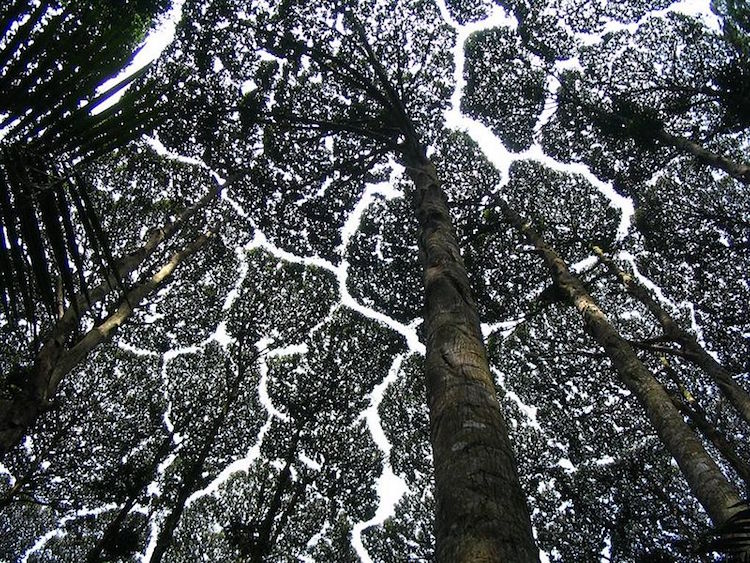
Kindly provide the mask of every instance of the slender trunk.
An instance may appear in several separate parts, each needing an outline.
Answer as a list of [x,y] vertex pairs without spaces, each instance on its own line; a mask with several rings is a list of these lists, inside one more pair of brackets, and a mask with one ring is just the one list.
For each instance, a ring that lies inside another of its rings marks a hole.
[[302,428],[300,425],[295,432],[285,456],[285,464],[278,477],[273,495],[267,511],[258,528],[258,535],[252,546],[249,559],[251,563],[264,563],[273,546],[272,538],[278,535],[278,530],[274,535],[274,524],[282,507],[283,495],[291,481],[291,467],[296,455]]
[[35,422],[40,413],[49,407],[57,389],[64,376],[77,366],[92,350],[112,336],[115,330],[127,320],[138,305],[168,279],[179,265],[203,247],[213,234],[202,235],[182,250],[174,254],[170,260],[150,278],[127,293],[121,306],[102,323],[89,331],[79,342],[68,351],[64,350],[64,335],[50,340],[41,348],[31,374],[31,388],[19,393],[4,405],[0,417],[0,458],[19,442]]
[[715,383],[721,392],[734,407],[746,423],[750,424],[750,394],[735,381],[730,373],[703,348],[694,336],[683,329],[661,306],[651,295],[647,289],[640,284],[629,274],[622,270],[598,247],[594,247],[595,252],[601,261],[613,275],[617,276],[622,284],[630,294],[644,304],[659,322],[666,337],[679,345],[684,353],[684,357],[703,370]]
[[224,425],[231,408],[238,397],[241,383],[248,372],[242,370],[241,365],[236,378],[227,388],[227,394],[220,411],[208,431],[204,436],[202,445],[196,457],[190,465],[180,487],[175,505],[165,520],[164,524],[159,533],[154,551],[151,556],[150,563],[160,563],[167,550],[171,547],[174,535],[189,498],[196,489],[196,484],[201,480],[201,476],[205,462],[215,443],[216,437]]
[[713,445],[725,459],[743,481],[747,490],[750,490],[750,467],[737,453],[735,448],[722,433],[717,430],[713,424],[711,424],[702,408],[696,406],[684,401],[677,397],[673,397],[673,402],[682,414],[687,416],[690,421]]
[[86,558],[86,563],[96,563],[102,560],[102,554],[107,545],[111,544],[120,532],[121,527],[130,511],[136,503],[137,498],[137,494],[132,494],[126,501],[119,511],[117,515],[108,525],[102,537],[88,552]]
[[604,349],[623,382],[639,401],[659,437],[680,468],[693,493],[704,508],[715,525],[721,525],[742,508],[736,506],[740,500],[739,495],[704,448],[702,442],[685,422],[664,388],[643,364],[629,344],[616,330],[577,277],[573,276],[565,263],[521,217],[506,204],[501,202],[502,211],[507,220],[536,248],[549,270],[554,282],[583,318],[585,329]]
[[86,558],[86,563],[95,563],[102,560],[102,554],[105,550],[117,537],[120,534],[122,526],[131,510],[135,505],[140,495],[144,493],[146,488],[152,480],[157,471],[159,465],[170,451],[173,440],[173,435],[171,434],[163,440],[157,449],[150,464],[150,469],[145,475],[131,490],[127,499],[118,512],[117,516],[107,525],[101,538],[97,542],[88,552]]
[[183,514],[187,500],[192,493],[198,480],[206,456],[204,455],[200,460],[195,462],[180,489],[175,505],[165,520],[162,528],[158,536],[155,548],[149,561],[151,563],[160,563],[167,550],[171,547],[175,531]]
[[677,388],[679,392],[670,392],[670,398],[678,410],[686,417],[693,428],[697,428],[704,437],[709,440],[745,483],[746,489],[750,490],[750,466],[740,456],[736,448],[708,419],[706,413],[694,395],[687,388],[677,372],[672,366],[665,356],[661,355],[660,360],[667,375]]
[[750,166],[746,164],[732,161],[718,154],[712,152],[687,138],[676,136],[669,133],[661,127],[654,132],[654,136],[665,144],[669,145],[693,156],[701,162],[710,166],[724,171],[732,177],[745,184],[750,184]]
[[214,423],[205,438],[197,457],[191,464],[188,471],[183,480],[174,506],[165,520],[158,536],[155,548],[150,559],[150,563],[160,563],[167,550],[171,547],[174,535],[186,505],[188,499],[195,490],[202,473],[205,462],[214,444],[215,438],[223,423],[226,415],[225,410]]
[[512,562],[538,562],[538,551],[534,544],[526,500],[519,483],[514,456],[490,371],[479,325],[478,315],[448,209],[446,198],[434,167],[421,148],[413,148],[404,155],[406,167],[415,186],[414,201],[419,227],[419,247],[425,291],[426,378],[435,474],[436,520],[436,560],[441,563]]
[[[735,162],[727,158],[706,149],[697,143],[687,138],[674,135],[668,132],[661,126],[657,125],[652,129],[640,133],[694,157],[704,164],[724,171],[732,177],[745,184],[750,184],[750,165]],[[584,103],[585,108],[606,123],[614,121],[626,129],[632,127],[634,123],[633,119],[617,113],[607,111]]]

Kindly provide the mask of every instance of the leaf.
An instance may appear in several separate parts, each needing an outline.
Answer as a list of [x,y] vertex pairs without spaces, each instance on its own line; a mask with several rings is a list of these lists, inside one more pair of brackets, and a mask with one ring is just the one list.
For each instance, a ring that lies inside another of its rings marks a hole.
[[[62,185],[58,185],[55,191],[58,202],[58,207],[61,211],[60,214],[65,232],[68,252],[74,261],[79,282],[79,287],[87,302],[91,303],[88,292],[88,285],[85,280],[84,273],[83,261],[79,251],[74,228],[70,218],[71,210],[66,198]],[[73,306],[77,308],[77,299],[73,299]]]
[[15,209],[19,222],[20,234],[26,248],[26,253],[30,261],[33,274],[42,299],[51,316],[54,316],[55,306],[55,293],[47,265],[47,257],[44,246],[38,219],[36,215],[31,194],[32,186],[21,160],[21,155],[16,151],[17,158],[11,159],[9,170],[9,181],[15,204]]
[[[24,304],[25,316],[28,321],[33,323],[35,317],[31,292],[27,280],[27,266],[23,256],[23,252],[19,244],[19,235],[16,226],[16,219],[11,202],[11,197],[10,190],[5,174],[1,174],[0,180],[2,183],[2,189],[0,189],[0,209],[2,213],[2,225],[6,230],[10,244],[10,251],[12,267],[12,279],[11,284],[16,281],[20,288]],[[6,160],[10,157],[6,153]]]
[[77,303],[75,287],[66,249],[66,239],[61,226],[61,216],[68,212],[58,207],[54,191],[49,188],[44,188],[39,195],[38,203],[48,242],[51,246],[62,284],[74,308],[77,308]]

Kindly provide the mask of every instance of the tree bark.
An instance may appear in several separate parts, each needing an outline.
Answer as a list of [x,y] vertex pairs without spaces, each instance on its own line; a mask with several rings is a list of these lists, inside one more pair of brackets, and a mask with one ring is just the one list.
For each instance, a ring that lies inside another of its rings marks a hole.
[[0,417],[0,459],[19,442],[33,425],[40,414],[49,407],[58,387],[64,376],[77,366],[91,351],[103,342],[111,338],[115,330],[129,318],[135,307],[167,280],[179,265],[202,248],[211,237],[212,232],[200,236],[184,249],[174,254],[166,264],[150,278],[127,293],[121,306],[102,323],[92,329],[74,346],[69,350],[65,351],[65,339],[68,333],[58,333],[56,329],[39,352],[36,362],[32,369],[28,388],[18,393],[4,405]]
[[723,524],[733,515],[741,510],[739,495],[704,448],[702,442],[685,422],[664,388],[640,360],[630,345],[616,330],[577,277],[570,272],[566,264],[520,216],[505,203],[501,202],[501,208],[505,217],[540,254],[551,274],[553,281],[563,293],[569,303],[577,309],[583,318],[585,329],[604,349],[625,386],[630,390],[640,403],[660,439],[679,466],[691,490],[716,526]]
[[678,149],[693,156],[701,162],[710,166],[724,171],[732,177],[745,184],[750,184],[750,168],[747,164],[734,162],[718,154],[711,152],[693,141],[689,139],[672,135],[662,128],[658,128],[654,133],[655,138],[667,145]]
[[725,459],[743,481],[747,490],[750,490],[750,467],[737,453],[736,449],[727,439],[708,419],[705,413],[700,406],[692,405],[679,397],[675,396],[671,398],[677,409],[687,417],[690,421],[713,445]]
[[[693,157],[700,162],[709,166],[723,171],[744,184],[750,184],[750,165],[733,161],[709,150],[687,138],[671,134],[665,130],[663,126],[656,125],[653,129],[640,133]],[[606,121],[613,121],[627,128],[632,126],[634,122],[631,118],[620,114],[604,110],[581,102],[586,110],[593,113],[597,117]]]
[[165,520],[157,538],[156,545],[150,559],[150,563],[160,563],[163,557],[172,544],[174,535],[186,505],[188,499],[195,490],[197,484],[201,479],[204,464],[214,444],[216,436],[224,423],[229,408],[226,404],[210,428],[205,437],[197,456],[191,463],[182,480],[176,501],[174,506]]
[[601,248],[594,247],[595,252],[601,261],[613,275],[617,276],[621,283],[631,295],[645,305],[661,326],[665,337],[679,345],[684,353],[684,357],[704,371],[715,383],[720,391],[733,406],[744,421],[750,425],[750,394],[735,381],[730,373],[705,350],[693,335],[684,330],[635,278],[618,267],[611,258],[605,255]]
[[436,562],[445,563],[538,562],[538,551],[534,543],[526,501],[518,478],[514,456],[490,371],[480,330],[478,315],[450,216],[446,199],[435,169],[421,148],[413,146],[404,156],[405,165],[415,187],[413,196],[419,227],[419,247],[425,291],[426,378],[435,474],[436,520]]

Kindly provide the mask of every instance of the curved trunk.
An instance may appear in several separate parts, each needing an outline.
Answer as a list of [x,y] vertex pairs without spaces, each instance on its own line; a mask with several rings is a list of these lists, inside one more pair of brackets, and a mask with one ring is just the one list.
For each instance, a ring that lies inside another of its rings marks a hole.
[[[201,249],[211,237],[212,232],[200,236],[184,249],[174,254],[169,261],[151,277],[128,292],[119,308],[100,324],[89,331],[69,350],[65,350],[65,341],[69,332],[54,332],[39,352],[30,376],[29,388],[18,393],[10,400],[1,404],[0,421],[0,458],[18,443],[33,425],[40,414],[51,405],[58,387],[64,377],[81,362],[92,350],[113,336],[115,330],[129,318],[135,308],[149,295],[161,286],[185,260]],[[61,322],[66,320],[64,316]]]
[[538,551],[534,544],[526,501],[520,485],[506,424],[501,413],[480,330],[477,311],[450,217],[445,195],[435,169],[420,148],[404,156],[408,172],[415,185],[414,200],[419,227],[419,249],[424,278],[425,302],[426,378],[435,474],[436,518],[436,560],[443,563],[510,562],[538,562]]
[[695,157],[699,161],[710,166],[724,171],[732,177],[745,184],[750,184],[750,168],[747,164],[734,162],[718,154],[711,152],[693,141],[687,138],[675,136],[661,128],[654,131],[654,136],[665,144],[669,145]]
[[735,381],[730,373],[704,349],[693,335],[684,330],[661,306],[651,295],[647,289],[641,285],[629,274],[620,269],[611,258],[607,257],[599,247],[594,247],[595,253],[613,275],[616,275],[628,292],[646,306],[658,321],[662,328],[666,337],[678,344],[685,353],[684,357],[703,370],[708,376],[712,378],[721,392],[746,422],[750,425],[750,394]]
[[555,283],[570,304],[576,308],[583,318],[585,329],[604,349],[624,384],[638,400],[660,439],[679,466],[692,492],[704,508],[715,525],[721,525],[740,510],[738,493],[705,449],[701,441],[686,423],[664,388],[640,360],[630,345],[616,330],[577,277],[572,275],[565,263],[522,218],[502,201],[501,205],[504,216],[541,255]]

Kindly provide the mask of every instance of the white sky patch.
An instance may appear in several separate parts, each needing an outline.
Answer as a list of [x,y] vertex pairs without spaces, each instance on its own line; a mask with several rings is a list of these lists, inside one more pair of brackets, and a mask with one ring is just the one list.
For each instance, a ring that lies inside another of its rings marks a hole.
[[215,495],[219,491],[221,486],[231,477],[239,472],[249,473],[251,467],[256,460],[260,458],[261,453],[260,449],[266,434],[270,428],[272,423],[272,416],[268,416],[260,430],[256,442],[249,449],[245,456],[236,460],[228,465],[203,489],[194,492],[186,501],[186,507],[198,499],[208,495]]
[[497,331],[501,335],[501,339],[507,338],[515,329],[518,325],[524,322],[525,317],[521,317],[519,318],[506,321],[501,321],[494,323],[482,323],[480,327],[482,334],[485,339]]
[[578,274],[582,273],[590,269],[598,264],[598,258],[595,256],[590,256],[571,265],[569,268],[571,272]]
[[506,387],[504,374],[494,367],[490,366],[491,371],[499,385],[503,390],[506,397],[514,401],[517,405],[520,411],[527,417],[529,426],[537,430],[542,431],[542,429],[537,418],[537,407],[525,404],[517,394]]
[[593,45],[601,42],[604,34],[626,31],[633,35],[638,28],[652,18],[663,18],[672,13],[681,14],[697,18],[709,29],[717,33],[721,31],[721,19],[710,10],[710,0],[682,0],[673,3],[664,9],[650,11],[637,21],[630,23],[625,23],[612,20],[607,21],[601,29],[595,33],[575,33],[576,39],[583,45]]
[[[444,113],[447,126],[468,132],[507,181],[509,167],[513,161],[527,158],[536,160],[555,170],[580,174],[595,186],[622,213],[617,239],[623,239],[627,236],[633,211],[632,201],[617,194],[608,183],[599,181],[585,165],[560,163],[543,154],[538,144],[520,153],[509,152],[490,129],[460,113],[460,103],[464,87],[464,41],[475,31],[501,26],[515,29],[517,21],[497,6],[488,19],[461,27],[451,19],[443,0],[437,1],[442,17],[458,32],[454,54],[456,66],[455,75],[456,88],[451,98],[451,107]],[[372,391],[369,406],[362,414],[377,446],[384,454],[384,468],[376,484],[380,501],[374,519],[356,524],[353,536],[353,544],[362,561],[372,561],[361,543],[361,532],[366,528],[380,523],[393,513],[395,505],[408,488],[403,480],[394,475],[388,461],[390,446],[384,434],[377,410],[386,388],[397,377],[403,356],[397,356],[385,380]],[[347,290],[348,263],[345,258],[338,267],[319,257],[296,256],[275,246],[256,227],[254,240],[245,248],[262,248],[280,260],[323,268],[336,276],[342,305],[385,325],[406,338],[409,353],[426,353],[416,334],[421,318],[406,325],[356,301]],[[259,388],[260,401],[269,414],[254,445],[249,448],[246,456],[227,465],[206,488],[192,494],[188,503],[208,494],[215,494],[228,477],[239,471],[247,471],[260,454],[260,446],[274,418],[287,419],[272,403],[267,390],[268,366],[265,358],[308,351],[304,346],[295,345],[273,350],[260,361],[261,381]],[[177,22],[181,19],[183,0],[176,0],[172,8],[147,38],[144,47],[130,66],[111,81],[102,85],[99,92],[132,74],[156,58],[173,39]],[[338,249],[343,259],[348,241],[358,231],[362,215],[378,195],[390,199],[404,195],[394,187],[393,175],[391,183],[367,184],[363,197],[349,216],[341,231],[342,244]],[[666,10],[694,15],[699,14],[712,29],[719,29],[719,19],[709,13],[709,0],[691,0],[673,4]],[[167,363],[178,355],[198,352],[210,339],[226,343],[230,339],[223,320],[212,336],[200,345],[166,352],[161,376],[166,378]],[[170,151],[156,138],[145,138],[158,154],[210,170],[202,160],[182,156]],[[227,311],[238,297],[240,288],[249,268],[242,249],[237,249],[242,255],[238,279],[225,301],[223,310]],[[516,402],[533,427],[540,429],[535,407],[524,404],[515,393],[506,390],[506,395]],[[39,538],[22,560],[43,547],[49,539],[63,533],[60,529],[66,519],[61,519],[57,528]],[[155,547],[161,514],[151,520],[151,533],[144,560],[148,561]],[[550,117],[554,108],[552,97],[555,79],[548,77],[548,100],[537,127]],[[483,331],[512,330],[520,320],[482,326]],[[123,91],[94,108],[91,113],[102,111],[120,99]],[[662,299],[666,300],[659,288],[641,276],[639,280]],[[250,216],[223,191],[222,196],[243,217]],[[556,64],[556,70],[578,67],[577,58]],[[168,402],[163,421],[170,431],[175,430],[170,420],[171,406]],[[177,455],[172,454],[159,467],[159,476],[163,474]],[[257,87],[251,80],[238,86],[244,94]],[[569,470],[575,470],[569,460],[562,457],[558,464]],[[686,304],[691,310],[694,330],[700,335],[692,304]],[[87,513],[99,513],[115,507],[108,505]],[[269,339],[258,343],[259,350],[271,344]],[[211,170],[215,178],[223,185],[224,180]],[[152,484],[151,490],[158,495],[158,485]],[[502,383],[502,375],[493,369],[495,375]],[[0,473],[8,473],[7,468],[0,465]],[[401,174],[397,166],[393,166],[394,174]],[[215,68],[224,66],[217,58]],[[634,271],[640,275],[631,256]],[[545,554],[540,553],[542,561],[548,560]]]
[[54,537],[62,537],[66,535],[64,528],[66,524],[77,519],[89,516],[96,516],[108,511],[119,508],[117,504],[111,503],[92,509],[81,509],[70,515],[63,517],[58,520],[57,528],[46,533],[37,539],[35,543],[19,558],[19,563],[26,563],[29,557],[40,550]]
[[[276,350],[259,359],[260,379],[258,385],[258,394],[260,402],[267,411],[270,419],[275,417],[283,421],[288,421],[288,416],[277,409],[273,403],[268,393],[268,377],[269,369],[267,359],[274,356],[285,355]],[[269,338],[263,338],[255,346],[261,350],[271,345],[273,341]]]
[[575,467],[569,459],[564,457],[559,459],[557,465],[566,470],[566,471],[573,472],[577,471],[576,467]]
[[[500,26],[513,28],[517,25],[514,18],[506,16],[502,10],[496,8],[488,19],[462,26],[451,20],[443,0],[438,0],[438,5],[443,16],[459,35],[453,53],[455,64],[454,80],[456,85],[451,100],[450,108],[445,112],[445,126],[467,132],[479,146],[485,156],[502,175],[504,183],[508,181],[510,165],[516,160],[529,159],[537,161],[553,170],[580,175],[590,183],[606,197],[612,206],[620,211],[621,218],[617,233],[617,240],[623,240],[628,234],[634,212],[633,201],[617,193],[609,182],[604,182],[594,175],[586,165],[579,163],[564,164],[546,155],[538,143],[531,146],[528,150],[517,153],[510,152],[490,129],[478,121],[461,114],[460,103],[466,83],[463,76],[465,64],[464,43],[471,33]],[[542,118],[549,119],[552,114],[552,101],[549,96],[545,104],[549,108],[542,115],[536,126],[541,128]],[[568,65],[575,66],[577,60],[571,59]],[[554,88],[554,83],[548,83],[548,88]]]
[[[129,65],[116,76],[102,84],[97,90],[98,95],[119,82],[131,76],[156,59],[174,39],[177,23],[181,20],[184,0],[173,0],[170,10],[160,18],[156,26],[147,36],[142,47]],[[109,97],[91,110],[91,114],[95,115],[116,104],[129,87],[125,87]]]
[[627,251],[622,251],[618,253],[617,258],[628,262],[637,281],[652,293],[658,301],[675,311],[679,311],[677,304],[666,296],[660,287],[653,282],[639,270],[635,256],[631,253]]
[[369,527],[379,525],[395,513],[395,506],[408,489],[404,480],[394,474],[390,462],[390,454],[391,446],[383,430],[379,416],[378,409],[388,386],[397,379],[404,357],[403,355],[396,355],[386,378],[374,388],[370,396],[370,402],[368,408],[359,415],[366,419],[368,428],[376,445],[383,454],[383,470],[377,481],[377,491],[379,502],[375,515],[369,520],[355,524],[352,531],[352,544],[362,561],[368,563],[372,561],[363,544],[361,535],[363,530]]
[[216,341],[221,346],[225,349],[236,340],[227,332],[227,325],[226,321],[221,321],[214,332],[211,336],[212,340]]
[[363,563],[372,563],[372,560],[362,543],[361,534],[364,529],[371,526],[378,525],[385,521],[388,517],[392,515],[396,504],[405,493],[409,491],[403,480],[394,475],[389,465],[386,465],[382,474],[378,477],[376,485],[380,502],[377,510],[372,519],[366,522],[357,523],[352,530],[352,545]]
[[[144,135],[142,138],[158,155],[166,158],[184,163],[198,166],[204,169],[210,170],[209,166],[203,161],[199,159],[185,156],[168,149],[159,139],[157,135],[151,136]],[[224,180],[220,178],[220,183],[223,184]]]
[[15,484],[16,480],[15,476],[11,473],[11,472],[4,464],[0,463],[0,475],[6,475],[9,477],[9,481],[8,485],[11,487]]
[[150,357],[159,357],[160,354],[151,350],[143,349],[139,348],[121,340],[122,339],[117,339],[117,346],[121,349],[125,351],[133,354],[137,356]]

